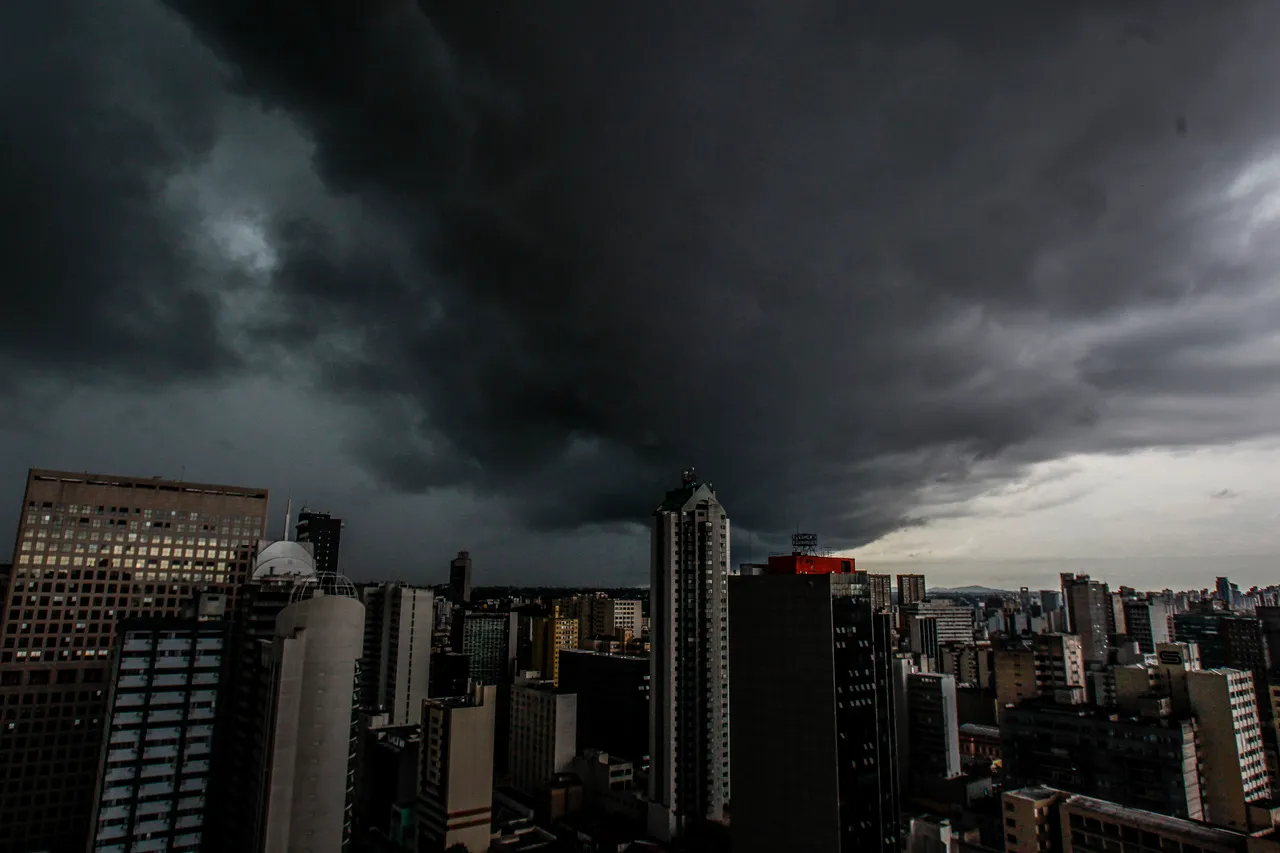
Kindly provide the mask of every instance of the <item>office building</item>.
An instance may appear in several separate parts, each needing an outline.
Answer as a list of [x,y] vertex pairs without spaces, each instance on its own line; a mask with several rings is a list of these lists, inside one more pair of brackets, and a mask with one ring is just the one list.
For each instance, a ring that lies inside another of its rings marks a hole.
[[533,667],[554,684],[560,684],[560,658],[563,650],[578,649],[580,621],[576,617],[536,617],[532,620],[533,642]]
[[129,618],[119,621],[109,681],[105,738],[98,768],[90,850],[100,853],[135,850],[199,851],[209,817],[205,808],[226,630],[224,597],[209,595],[190,602],[191,613],[180,617]]
[[891,616],[874,612],[865,575],[841,572],[837,560],[831,574],[764,574],[730,579],[731,665],[735,685],[731,696],[733,791],[732,847],[735,853],[774,853],[779,850],[896,852],[900,850],[898,770]]
[[472,590],[472,562],[468,551],[458,551],[457,555],[451,562],[450,567],[448,597],[450,601],[456,605],[461,606],[468,604],[471,600]]
[[1197,820],[1204,816],[1197,752],[1197,725],[1193,718],[1172,716],[1142,717],[1086,706],[1056,704],[1048,697],[1038,697],[1006,710],[1001,729],[1006,788],[1045,785],[1111,800],[1129,806]]
[[[908,731],[906,741],[909,748],[907,754],[902,757],[909,779],[929,780],[951,779],[960,775],[960,759],[955,678],[949,675],[916,672],[907,675],[905,720]],[[898,725],[902,725],[903,715],[899,714]]]
[[972,642],[974,638],[975,612],[974,608],[943,599],[931,601],[911,603],[906,605],[899,605],[898,611],[904,632],[909,634],[911,620],[917,616],[935,618],[937,625],[938,643],[959,642]]
[[892,596],[892,576],[887,574],[869,574],[867,576],[871,592],[872,606],[878,611],[890,609],[893,605]]
[[471,695],[427,700],[423,705],[417,808],[417,853],[444,853],[458,843],[473,853],[482,853],[489,849],[492,818],[493,780],[493,756],[497,686],[477,685]]
[[433,594],[430,590],[393,582],[360,586],[357,593],[365,606],[365,635],[360,677],[361,683],[360,706],[366,711],[388,714],[388,724],[394,726],[417,725],[423,699],[428,698],[434,609]]
[[1050,613],[1059,611],[1063,609],[1063,594],[1061,590],[1041,590],[1039,594],[1041,606],[1042,610],[1046,613]]
[[299,514],[296,530],[296,542],[309,543],[312,547],[316,572],[323,574],[337,573],[339,569],[339,552],[343,522],[329,514],[311,511],[304,507]]
[[1032,638],[1032,647],[1035,653],[1036,680],[1040,693],[1056,696],[1059,702],[1084,702],[1085,678],[1086,671],[1083,644],[1080,636],[1065,634],[1041,634]]
[[428,698],[442,698],[464,695],[470,692],[468,687],[469,677],[469,659],[467,655],[458,652],[438,651],[432,653],[429,675]]
[[1271,780],[1265,762],[1259,713],[1251,674],[1246,671],[1216,669],[1187,672],[1187,686],[1191,707],[1199,725],[1199,738],[1205,821],[1240,831],[1249,831],[1248,803],[1269,797]]
[[111,652],[118,618],[180,616],[182,604],[198,591],[226,595],[230,606],[249,573],[252,543],[263,534],[268,502],[266,490],[152,479],[33,470],[28,475],[17,531],[13,566],[0,615],[0,706],[6,707],[6,724],[0,727],[0,850],[85,849],[104,725]]
[[608,608],[610,617],[606,623],[611,628],[608,632],[620,640],[625,640],[632,637],[639,638],[643,632],[643,617],[642,608],[643,602],[637,599],[610,599]]
[[1228,666],[1222,624],[1227,615],[1219,611],[1197,610],[1175,614],[1174,620],[1176,641],[1182,643],[1195,643],[1198,649],[1202,666],[1206,668],[1222,668]]
[[1109,642],[1108,633],[1115,621],[1111,596],[1106,584],[1093,580],[1086,574],[1062,573],[1061,579],[1068,620],[1068,631],[1079,636],[1081,640],[1083,654],[1086,662],[1105,663],[1108,658]]
[[1124,607],[1127,637],[1138,642],[1140,651],[1144,654],[1154,654],[1158,644],[1173,642],[1175,634],[1173,606],[1164,599],[1151,598],[1142,600],[1124,602]]
[[954,676],[958,686],[968,685],[986,688],[992,687],[994,682],[995,662],[994,650],[990,642],[952,642],[940,644],[940,656],[939,669],[942,673]]
[[589,748],[627,759],[639,770],[647,771],[650,763],[649,745],[650,663],[649,658],[567,649],[560,654],[560,688],[577,696],[577,750],[580,754]]
[[700,481],[692,470],[683,473],[681,487],[670,491],[654,513],[651,546],[651,669],[652,709],[650,795],[653,806],[649,830],[661,839],[683,834],[685,827],[707,819],[720,820],[729,797],[729,736],[728,611],[727,592],[730,522],[711,485]]
[[518,679],[511,689],[511,704],[509,734],[509,757],[512,785],[529,794],[541,794],[557,774],[571,772],[576,749],[577,723],[577,696],[558,690],[550,680],[530,680]]
[[518,614],[511,612],[470,611],[458,613],[454,621],[454,649],[469,657],[469,675],[472,681],[479,684],[509,683],[514,675],[518,629]]
[[1036,658],[1034,648],[1027,642],[1015,641],[994,649],[995,668],[994,681],[999,714],[1002,719],[1007,708],[1016,706],[1025,700],[1040,696],[1041,691],[1036,671]]
[[270,712],[264,721],[269,745],[260,789],[265,795],[260,803],[261,841],[263,853],[301,853],[305,851],[341,851],[350,840],[354,790],[357,690],[357,665],[363,650],[365,609],[351,583],[339,575],[317,575],[294,584],[291,603],[279,613],[268,657],[267,688],[271,695]]
[[925,576],[921,574],[898,574],[897,578],[898,602],[899,607],[926,601],[926,593]]

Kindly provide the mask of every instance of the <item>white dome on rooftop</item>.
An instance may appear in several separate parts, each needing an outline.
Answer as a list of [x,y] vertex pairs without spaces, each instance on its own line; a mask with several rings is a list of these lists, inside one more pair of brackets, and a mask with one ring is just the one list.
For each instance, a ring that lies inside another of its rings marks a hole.
[[284,540],[261,545],[252,577],[254,581],[273,578],[296,578],[315,576],[315,567],[311,544]]

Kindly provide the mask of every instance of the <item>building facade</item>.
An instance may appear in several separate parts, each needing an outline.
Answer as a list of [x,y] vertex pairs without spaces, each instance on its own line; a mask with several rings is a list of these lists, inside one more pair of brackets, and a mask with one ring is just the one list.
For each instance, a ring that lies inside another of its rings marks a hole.
[[557,773],[570,773],[576,751],[577,719],[577,696],[560,690],[549,680],[525,681],[518,679],[511,689],[511,702],[508,755],[513,786],[531,794],[541,792]]
[[106,717],[107,683],[117,621],[124,618],[179,616],[184,602],[199,591],[225,595],[231,605],[250,571],[253,544],[264,532],[268,498],[266,490],[155,479],[30,470],[16,531],[13,566],[0,611],[0,703],[5,717],[0,729],[0,850],[84,849],[91,818],[95,781]]
[[1044,697],[1025,701],[1006,711],[1001,728],[1005,780],[1008,788],[1041,785],[1108,799],[1122,804],[1195,820],[1204,818],[1197,748],[1197,726],[1194,719],[1173,716],[1148,718],[1118,714],[1087,706],[1059,705]]
[[1086,661],[1102,663],[1106,662],[1110,645],[1108,635],[1109,628],[1114,622],[1114,613],[1110,594],[1106,584],[1092,579],[1086,574],[1063,573],[1061,577],[1064,599],[1066,606],[1069,632],[1081,637],[1082,650]]
[[560,655],[560,688],[577,696],[577,747],[579,754],[588,749],[598,750],[627,759],[639,770],[647,772],[650,762],[649,746],[650,664],[649,658],[580,650],[565,650]]
[[1238,670],[1215,669],[1187,672],[1187,689],[1192,710],[1199,724],[1203,795],[1205,807],[1204,819],[1211,823],[1240,831],[1249,830],[1247,803],[1270,797],[1270,775],[1266,767],[1259,712],[1251,673]]
[[451,561],[450,566],[448,597],[450,601],[459,606],[467,604],[471,601],[472,591],[472,561],[468,551],[459,551],[456,557]]
[[203,849],[204,831],[209,819],[206,803],[214,741],[214,725],[228,625],[224,618],[226,601],[220,596],[205,596],[186,617],[158,617],[122,620],[118,625],[116,649],[113,655],[105,737],[97,777],[90,850],[94,853],[127,853],[134,850],[198,851]]
[[735,686],[731,699],[734,813],[731,828],[734,853],[771,853],[782,850],[898,852],[900,844],[896,713],[892,671],[893,632],[890,615],[875,613],[865,576],[838,574],[766,574],[731,578],[731,662]]
[[680,835],[691,822],[721,819],[729,794],[729,638],[727,585],[730,550],[730,522],[711,485],[700,481],[693,471],[685,471],[680,488],[669,491],[653,517],[651,557],[651,743],[650,797],[654,805],[649,830],[660,838]]
[[469,675],[472,681],[479,684],[509,683],[513,677],[518,636],[518,614],[511,612],[470,611],[456,614],[454,625],[454,649],[469,657]]
[[905,715],[899,711],[897,724],[902,726],[904,719],[909,731],[906,741],[909,745],[908,754],[900,757],[910,778],[927,780],[952,779],[961,774],[955,678],[949,675],[917,672],[907,675]]
[[560,661],[563,650],[578,649],[580,622],[579,618],[548,616],[532,619],[533,643],[532,654],[533,664],[543,677],[558,685],[560,680]]
[[304,507],[300,512],[296,526],[296,542],[309,543],[312,547],[316,571],[320,573],[338,573],[341,534],[343,522],[327,513],[310,511]]
[[497,687],[480,685],[468,696],[425,700],[423,708],[417,807],[417,853],[443,853],[458,844],[475,853],[489,849],[492,820],[493,781],[493,752]]
[[898,602],[898,607],[924,602],[926,598],[926,588],[925,575],[921,574],[897,574]]
[[423,699],[428,699],[434,610],[434,597],[430,590],[393,582],[359,586],[358,593],[365,606],[365,630],[361,668],[361,709],[375,713],[386,713],[392,726],[417,725]]

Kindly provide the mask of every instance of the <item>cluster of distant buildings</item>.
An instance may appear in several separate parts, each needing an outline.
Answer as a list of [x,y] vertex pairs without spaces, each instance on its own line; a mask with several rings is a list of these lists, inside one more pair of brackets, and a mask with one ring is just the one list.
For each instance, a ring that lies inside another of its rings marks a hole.
[[353,583],[338,571],[342,522],[305,508],[277,539],[268,536],[266,490],[34,470],[28,479],[0,625],[0,851],[387,851],[786,850],[930,853],[1280,853],[1274,835],[1280,812],[1280,589],[1240,590],[1223,577],[1211,591],[1146,593],[1071,574],[1054,590],[931,597],[922,574],[868,574],[799,533],[790,552],[732,567],[729,518],[711,486],[689,470],[653,512],[649,590],[630,593],[525,591],[477,596],[468,551],[450,561],[448,584],[428,589],[399,582]]

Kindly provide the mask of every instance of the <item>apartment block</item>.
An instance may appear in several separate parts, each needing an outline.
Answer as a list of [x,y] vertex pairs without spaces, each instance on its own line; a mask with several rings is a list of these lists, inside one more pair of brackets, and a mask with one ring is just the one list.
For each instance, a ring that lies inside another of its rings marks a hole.
[[432,591],[395,582],[360,585],[358,593],[366,611],[361,670],[360,708],[373,713],[386,713],[391,726],[417,725],[423,699],[428,698],[434,611],[434,597]]
[[484,853],[489,849],[492,819],[493,757],[497,687],[493,685],[478,685],[470,696],[425,700],[423,706],[417,810],[417,853],[442,853],[459,844],[472,853]]
[[557,690],[550,680],[526,680],[518,678],[511,690],[509,745],[509,760],[513,786],[531,794],[541,793],[557,773],[570,772],[576,751],[577,723],[577,695]]
[[1261,728],[1251,673],[1237,670],[1217,669],[1187,672],[1187,687],[1192,710],[1199,724],[1200,750],[1205,817],[1208,822],[1240,831],[1249,830],[1248,803],[1269,797],[1271,780],[1265,761]]

